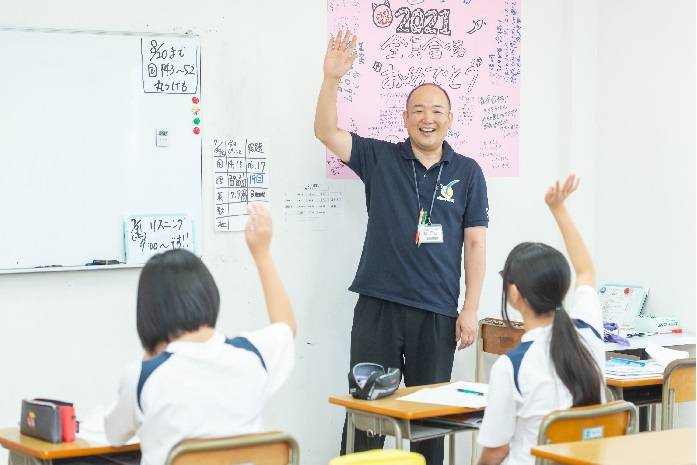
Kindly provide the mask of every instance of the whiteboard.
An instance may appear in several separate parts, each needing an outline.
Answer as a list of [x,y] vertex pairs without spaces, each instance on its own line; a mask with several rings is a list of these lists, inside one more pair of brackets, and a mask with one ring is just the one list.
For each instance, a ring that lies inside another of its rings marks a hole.
[[198,36],[183,34],[153,34],[0,28],[0,56],[4,57],[0,85],[4,110],[0,114],[0,197],[2,204],[2,227],[0,231],[0,270],[27,269],[83,266],[94,259],[125,260],[123,218],[134,215],[184,214],[191,218],[195,229],[201,226],[201,135],[196,133],[200,93],[200,44]]

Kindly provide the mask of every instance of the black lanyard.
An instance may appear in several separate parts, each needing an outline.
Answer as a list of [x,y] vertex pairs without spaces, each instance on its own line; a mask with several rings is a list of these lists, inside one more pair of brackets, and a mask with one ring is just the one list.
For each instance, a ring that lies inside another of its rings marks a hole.
[[[442,160],[441,162],[432,198],[430,209],[427,213],[428,223],[430,223],[431,214],[433,210],[434,203],[436,194],[440,180],[443,166]],[[413,159],[412,164],[416,195],[419,212],[421,211],[420,198],[419,199],[418,184],[415,169],[415,164]]]

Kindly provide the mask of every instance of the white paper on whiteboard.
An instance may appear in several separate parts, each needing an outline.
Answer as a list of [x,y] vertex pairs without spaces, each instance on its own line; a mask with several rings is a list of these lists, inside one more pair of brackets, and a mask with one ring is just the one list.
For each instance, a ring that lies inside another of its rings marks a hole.
[[181,248],[194,252],[194,232],[192,219],[185,215],[179,215],[161,214],[159,215],[140,215],[127,217],[124,221],[124,235],[126,255],[126,263],[131,264],[145,263],[152,255],[170,250]]
[[247,208],[250,203],[270,203],[270,193],[269,168],[267,149],[268,145],[265,139],[238,137],[234,138],[216,137],[212,139],[211,154],[213,161],[213,170],[215,231],[243,231],[248,219]]

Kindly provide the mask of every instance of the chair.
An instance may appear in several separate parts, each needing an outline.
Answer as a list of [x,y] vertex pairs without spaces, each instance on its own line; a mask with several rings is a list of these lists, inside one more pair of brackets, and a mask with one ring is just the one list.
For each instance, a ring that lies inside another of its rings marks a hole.
[[485,318],[479,321],[479,337],[477,343],[477,349],[475,373],[475,379],[479,382],[487,382],[482,379],[483,375],[482,370],[482,355],[485,353],[500,355],[504,354],[512,350],[519,345],[522,336],[524,332],[522,322],[512,321],[512,327],[507,326],[503,320],[492,318]]
[[299,465],[299,447],[294,438],[287,434],[280,432],[268,432],[217,438],[184,440],[175,445],[167,458],[166,465],[228,465],[243,464],[266,465]]
[[661,430],[673,429],[674,403],[683,402],[695,401],[695,357],[675,360],[665,368],[663,379],[661,411]]
[[422,454],[400,450],[380,450],[352,453],[332,459],[328,465],[426,465],[425,459]]
[[[538,445],[552,444],[566,442],[573,442],[604,437],[610,437],[636,433],[638,429],[638,409],[633,403],[619,400],[611,403],[565,409],[551,412],[543,418],[538,436]],[[543,465],[550,462],[538,457],[535,465]]]

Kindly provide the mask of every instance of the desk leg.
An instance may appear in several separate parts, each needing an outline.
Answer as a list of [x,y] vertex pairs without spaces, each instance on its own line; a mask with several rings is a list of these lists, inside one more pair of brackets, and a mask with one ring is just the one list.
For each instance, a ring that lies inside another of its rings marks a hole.
[[449,450],[449,465],[455,465],[455,433],[452,433],[448,435]]
[[403,434],[402,430],[401,425],[397,420],[391,417],[386,416],[382,416],[381,419],[390,423],[391,423],[394,431],[395,443],[395,448],[398,450],[403,450]]
[[353,419],[353,414],[351,411],[347,411],[347,429],[346,436],[347,434],[346,441],[346,454],[354,453],[355,431],[355,427]]
[[650,431],[658,431],[658,408],[657,410],[658,404],[654,404],[649,405],[650,416],[651,420],[649,425]]
[[638,407],[639,411],[639,432],[645,432],[656,431],[653,427],[655,423],[655,404],[650,404],[646,405],[642,405]]
[[8,465],[52,465],[52,460],[44,460],[30,456],[18,453],[15,451],[10,450],[8,456]]
[[472,430],[471,439],[471,465],[475,465],[477,463],[478,453],[478,442],[477,444],[478,429],[474,429]]
[[608,397],[607,401],[610,402],[618,400],[623,400],[623,390],[621,387],[607,386],[607,391]]

